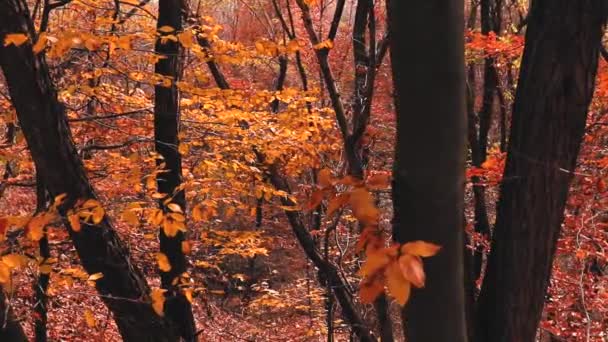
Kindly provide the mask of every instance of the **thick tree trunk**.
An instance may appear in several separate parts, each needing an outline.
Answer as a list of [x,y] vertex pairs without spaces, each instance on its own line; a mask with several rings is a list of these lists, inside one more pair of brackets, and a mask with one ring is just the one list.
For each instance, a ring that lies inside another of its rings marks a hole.
[[544,302],[551,271],[552,262],[561,226],[564,208],[579,149],[584,133],[588,106],[592,98],[598,59],[598,50],[608,6],[605,0],[534,0],[529,19],[526,41],[514,107],[506,167],[498,207],[497,218],[487,272],[479,301],[478,319],[479,341],[534,341]]
[[419,2],[390,1],[388,5],[389,25],[391,32],[391,56],[397,116],[397,138],[393,178],[394,224],[393,231],[395,240],[401,243],[416,240],[432,242],[443,246],[439,254],[424,261],[427,278],[426,288],[413,291],[412,296],[404,311],[406,316],[408,341],[458,342],[467,340],[465,318],[463,257],[463,209],[466,136],[464,44],[463,38],[464,8],[462,0],[428,0]]
[[[174,31],[167,33],[163,33],[159,30],[161,37],[157,40],[155,49],[157,54],[165,57],[157,61],[154,72],[171,80],[170,86],[159,85],[155,86],[154,130],[155,134],[155,149],[162,158],[158,160],[159,166],[163,166],[164,172],[157,175],[158,192],[167,196],[159,201],[161,208],[164,212],[170,212],[164,202],[169,198],[171,203],[177,204],[185,213],[186,207],[185,191],[180,189],[182,176],[181,156],[178,150],[179,142],[179,96],[176,84],[180,74],[181,47],[178,42],[171,40],[162,40],[162,35],[176,34],[182,31],[182,0],[159,0],[157,28],[170,26]],[[168,290],[166,294],[166,315],[178,327],[180,336],[189,341],[194,341],[195,324],[190,303],[179,289],[180,281],[174,281],[187,271],[187,261],[182,249],[182,243],[185,239],[185,233],[179,230],[174,237],[166,236],[164,229],[159,229],[160,251],[167,256],[172,269],[166,272],[161,271],[161,283],[163,288]]]
[[[16,112],[37,169],[41,171],[43,181],[50,195],[67,194],[66,206],[72,205],[78,199],[95,198],[94,192],[88,180],[82,163],[77,154],[67,122],[64,108],[58,101],[56,92],[50,78],[44,56],[32,54],[32,43],[28,42],[18,47],[13,45],[0,47],[0,66],[4,73]],[[106,216],[99,225],[83,224],[80,232],[69,231],[85,270],[91,274],[100,272],[105,276],[97,281],[96,286],[103,300],[114,315],[118,327],[125,341],[172,341],[176,339],[172,327],[154,312],[149,300],[149,289],[142,273],[132,264],[128,251],[111,225],[109,220]],[[6,33],[23,33],[33,37],[33,26],[24,0],[2,0],[0,4],[0,41],[4,41]]]
[[0,341],[7,342],[27,342],[28,340],[20,324],[15,318],[12,310],[7,301],[4,290],[0,285]]

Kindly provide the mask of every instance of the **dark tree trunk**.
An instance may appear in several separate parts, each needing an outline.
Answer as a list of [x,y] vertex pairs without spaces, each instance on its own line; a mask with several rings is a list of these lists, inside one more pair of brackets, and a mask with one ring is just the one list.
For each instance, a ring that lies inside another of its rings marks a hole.
[[393,197],[394,209],[393,234],[396,241],[402,243],[414,240],[428,241],[443,246],[439,254],[424,261],[427,278],[426,288],[413,291],[412,296],[404,311],[406,317],[408,341],[458,342],[467,340],[465,318],[463,257],[463,209],[466,136],[464,44],[463,38],[464,8],[462,0],[429,0],[417,2],[390,1],[388,7],[395,102],[397,114],[397,137],[394,169]]
[[[161,41],[163,35],[176,34],[182,31],[182,0],[159,0],[157,28],[168,26],[174,28],[173,32],[166,33],[158,32],[162,35],[157,41],[155,49],[157,54],[165,57],[157,61],[154,72],[171,80],[170,86],[159,85],[155,86],[154,128],[156,150],[162,158],[158,160],[158,164],[165,170],[157,176],[158,192],[167,196],[159,201],[161,208],[164,212],[170,212],[165,203],[169,199],[170,203],[178,204],[185,214],[186,206],[185,191],[180,188],[182,181],[182,174],[181,157],[178,150],[179,142],[178,136],[180,119],[178,90],[176,84],[180,74],[182,51],[178,42],[171,40]],[[195,324],[190,303],[179,288],[180,280],[176,282],[187,269],[187,261],[182,250],[182,243],[185,239],[185,233],[179,230],[174,237],[166,236],[164,229],[159,229],[160,251],[167,256],[172,269],[167,272],[161,271],[161,283],[163,288],[168,290],[166,294],[166,315],[178,327],[180,336],[189,341],[194,341]]]
[[7,301],[4,290],[0,285],[0,341],[7,342],[27,342],[28,340],[21,326],[14,316],[13,312]]
[[[35,319],[34,326],[35,342],[47,342],[47,324],[48,300],[47,291],[50,279],[50,274],[46,273],[39,273],[38,277],[34,285],[35,303],[34,302]],[[47,198],[46,191],[40,172],[36,171],[36,176],[36,214],[45,211],[47,204]],[[41,259],[40,265],[43,265],[51,257],[50,250],[46,228],[44,228],[44,235],[39,241],[39,251]]]
[[[61,210],[65,215],[65,210],[78,199],[95,198],[94,192],[88,180],[82,162],[79,158],[68,126],[64,108],[58,101],[56,91],[50,79],[46,62],[42,55],[34,56],[32,46],[29,42],[17,47],[13,45],[0,47],[0,66],[3,71],[16,112],[37,169],[41,171],[42,178],[49,194],[53,197],[63,193],[67,194],[66,204]],[[100,272],[105,276],[96,282],[96,287],[108,307],[113,313],[119,330],[125,341],[172,341],[176,339],[172,327],[154,312],[149,300],[149,288],[142,273],[132,263],[128,252],[106,216],[99,225],[83,224],[80,233],[69,229],[70,236],[86,271],[91,274]],[[33,37],[33,27],[25,1],[21,0],[0,0],[0,41],[8,33],[23,33]]]
[[526,41],[514,106],[506,166],[497,213],[497,218],[487,272],[479,300],[479,341],[534,341],[544,302],[551,271],[552,262],[560,229],[569,186],[584,133],[588,107],[593,94],[599,47],[608,5],[605,0],[534,0],[529,18]]

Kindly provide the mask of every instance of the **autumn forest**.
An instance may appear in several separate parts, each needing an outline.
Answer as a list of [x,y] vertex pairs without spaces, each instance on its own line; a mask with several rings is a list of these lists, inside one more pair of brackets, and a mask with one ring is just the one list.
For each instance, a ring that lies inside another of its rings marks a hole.
[[0,341],[209,341],[608,342],[608,32],[608,0],[0,0]]

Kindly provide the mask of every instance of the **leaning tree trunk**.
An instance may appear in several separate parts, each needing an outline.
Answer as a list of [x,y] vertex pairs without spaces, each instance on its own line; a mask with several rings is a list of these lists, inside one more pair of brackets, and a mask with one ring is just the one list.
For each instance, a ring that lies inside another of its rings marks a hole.
[[497,219],[488,267],[479,301],[479,341],[533,341],[541,315],[551,272],[552,261],[560,231],[569,186],[584,133],[588,107],[593,94],[599,47],[608,5],[605,0],[535,0],[530,14],[518,87],[515,100],[505,173],[498,206]]
[[[162,40],[163,35],[176,34],[182,31],[182,15],[186,12],[182,11],[181,0],[160,0],[158,5],[157,29],[168,26],[174,28],[172,32],[164,33],[160,30],[161,37],[157,40],[155,49],[157,54],[164,57],[158,60],[155,66],[156,73],[171,80],[170,86],[160,85],[155,86],[154,128],[155,136],[155,149],[163,159],[158,159],[158,163],[165,171],[157,175],[158,192],[167,196],[159,201],[161,208],[164,212],[169,212],[166,201],[176,204],[185,212],[186,208],[186,202],[184,190],[180,188],[182,181],[182,169],[180,152],[178,151],[179,141],[179,95],[176,83],[180,74],[181,49],[179,42],[170,39]],[[168,271],[161,271],[161,283],[163,288],[168,290],[166,294],[166,314],[175,324],[179,328],[179,333],[186,341],[194,341],[195,324],[190,303],[181,291],[179,287],[182,274],[187,271],[187,261],[182,249],[182,244],[185,240],[185,233],[179,230],[175,236],[168,236],[162,228],[159,232],[160,251],[167,256],[171,267]]]
[[[95,198],[94,192],[89,182],[83,165],[77,154],[68,125],[64,107],[58,101],[56,91],[50,79],[47,66],[43,55],[33,55],[32,44],[28,42],[18,47],[12,45],[0,47],[0,66],[4,73],[14,107],[37,169],[41,171],[42,179],[50,195],[67,194],[66,206],[62,209],[62,213],[78,199]],[[155,313],[149,301],[149,288],[142,273],[132,264],[128,251],[113,228],[108,218],[106,216],[99,225],[83,224],[80,233],[69,229],[70,236],[86,271],[91,274],[100,272],[105,276],[95,282],[102,299],[113,313],[119,330],[125,341],[172,341],[176,339],[171,325]],[[0,42],[9,33],[21,33],[33,37],[33,28],[26,2],[22,0],[1,0],[0,5]]]
[[391,44],[391,56],[397,118],[397,137],[394,170],[393,197],[394,205],[393,236],[400,243],[416,240],[429,241],[442,246],[441,253],[424,261],[428,282],[425,288],[414,291],[404,311],[408,341],[458,342],[467,340],[465,318],[463,256],[463,218],[464,174],[466,139],[464,45],[463,37],[464,9],[463,0],[430,0],[413,2],[394,0],[389,2],[388,9]]

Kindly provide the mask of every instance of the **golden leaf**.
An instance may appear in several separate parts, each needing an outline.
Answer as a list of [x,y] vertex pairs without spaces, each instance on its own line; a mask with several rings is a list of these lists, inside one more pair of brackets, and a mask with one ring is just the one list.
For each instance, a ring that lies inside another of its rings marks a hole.
[[88,326],[92,328],[96,326],[96,321],[93,312],[89,309],[85,309],[84,314],[85,321],[87,325]]
[[417,256],[407,254],[401,256],[398,261],[399,262],[399,266],[404,277],[406,279],[412,283],[416,287],[420,288],[424,287],[425,283],[425,275],[421,258]]
[[159,28],[158,29],[159,32],[168,33],[175,31],[175,29],[173,27],[169,26],[163,26]]
[[73,231],[78,232],[81,230],[81,226],[79,216],[76,214],[70,214],[69,216],[68,214],[68,219],[70,226],[71,227]]
[[354,216],[362,223],[365,225],[371,225],[376,226],[379,219],[380,212],[375,206],[373,197],[369,191],[364,187],[358,187],[351,191],[349,202],[352,208]]
[[181,208],[178,204],[174,203],[169,203],[167,206],[169,210],[179,213],[183,213],[182,209]]
[[11,278],[10,268],[5,264],[0,262],[0,284],[6,284],[10,282]]
[[18,254],[13,253],[3,256],[2,257],[2,262],[10,268],[12,269],[17,268],[19,268],[27,264],[27,259],[25,256]]
[[13,33],[9,34],[6,34],[4,41],[4,46],[8,46],[12,44],[16,46],[19,46],[23,44],[29,40],[27,39],[29,39],[27,35],[22,33]]
[[169,272],[171,269],[172,268],[167,256],[163,253],[156,253],[156,257],[158,265],[160,270],[164,272]]
[[42,264],[44,265],[39,266],[39,272],[42,274],[48,274],[52,273],[52,266],[47,264]]
[[130,209],[125,209],[127,210],[123,211],[122,216],[123,220],[133,226],[138,225],[139,223],[139,218],[137,214],[134,210]]
[[440,246],[435,244],[422,241],[414,241],[403,244],[401,248],[401,252],[405,254],[409,254],[422,257],[430,257],[435,255],[441,248]]
[[410,294],[411,290],[411,286],[410,282],[405,279],[397,263],[391,263],[391,265],[387,268],[386,273],[386,282],[389,293],[392,295],[399,304],[404,305],[408,301]]
[[167,290],[156,288],[151,290],[151,294],[152,306],[155,312],[160,316],[164,316],[164,303],[165,299],[164,292]]
[[365,262],[362,266],[358,273],[360,275],[364,277],[372,276],[387,266],[390,262],[390,258],[384,250],[383,250],[367,255],[367,258]]
[[88,277],[87,281],[95,281],[104,277],[103,273],[99,272],[96,273],[92,274]]

